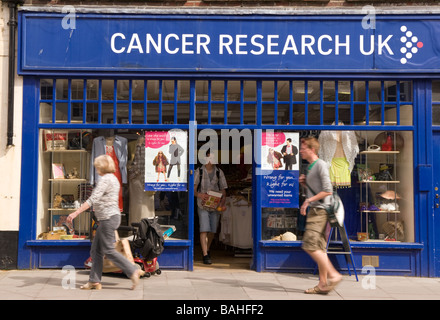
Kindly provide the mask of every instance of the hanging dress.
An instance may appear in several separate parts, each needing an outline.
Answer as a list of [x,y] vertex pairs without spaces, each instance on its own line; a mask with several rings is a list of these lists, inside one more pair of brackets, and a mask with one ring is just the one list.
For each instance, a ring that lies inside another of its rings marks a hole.
[[113,147],[111,146],[106,146],[106,155],[108,155],[113,159],[115,166],[116,172],[115,170],[114,174],[117,178],[120,184],[119,197],[119,207],[121,212],[123,212],[123,205],[122,186],[122,175],[120,171],[119,165],[119,161],[117,157]]

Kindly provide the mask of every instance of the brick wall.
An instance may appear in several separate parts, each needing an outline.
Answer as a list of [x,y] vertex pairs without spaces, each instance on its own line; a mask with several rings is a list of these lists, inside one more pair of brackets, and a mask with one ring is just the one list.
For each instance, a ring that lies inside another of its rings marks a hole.
[[103,6],[140,6],[144,7],[163,6],[188,6],[207,7],[211,6],[220,7],[285,7],[296,8],[294,7],[321,8],[356,7],[362,7],[366,5],[373,5],[376,7],[388,7],[425,6],[428,8],[433,6],[440,7],[440,2],[437,0],[418,0],[408,1],[390,0],[386,1],[378,0],[291,0],[293,1],[285,0],[209,0],[165,0],[161,1],[157,0],[137,0],[117,1],[105,0],[101,1],[91,0],[76,1],[70,0],[26,0],[24,5],[80,5]]

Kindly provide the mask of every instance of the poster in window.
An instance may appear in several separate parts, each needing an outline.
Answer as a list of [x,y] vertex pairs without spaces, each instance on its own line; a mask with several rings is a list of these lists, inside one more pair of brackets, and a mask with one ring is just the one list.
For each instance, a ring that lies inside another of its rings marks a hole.
[[262,171],[262,207],[282,207],[299,208],[299,133],[291,132],[282,132],[264,131],[262,135],[261,165]]
[[187,191],[187,155],[188,135],[186,131],[173,129],[168,131],[147,131],[145,134],[145,191]]

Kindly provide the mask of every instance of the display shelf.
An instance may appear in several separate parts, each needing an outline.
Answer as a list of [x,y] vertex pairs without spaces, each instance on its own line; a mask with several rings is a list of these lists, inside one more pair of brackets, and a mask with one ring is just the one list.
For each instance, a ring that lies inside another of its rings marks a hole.
[[363,181],[358,181],[358,183],[375,184],[398,184],[401,182],[399,181],[392,181],[376,180],[361,180]]
[[[397,192],[401,181],[397,176],[397,172],[398,158],[401,154],[400,150],[396,150],[395,139],[395,133],[393,139],[393,133],[388,133],[386,136],[387,141],[392,140],[393,142],[392,146],[388,145],[386,146],[392,150],[366,150],[359,153],[361,157],[361,162],[358,168],[360,191],[360,203],[365,203],[367,208],[372,204],[379,208],[383,205],[393,204],[393,208],[399,209],[397,202],[400,199]],[[397,224],[397,217],[401,215],[400,210],[359,210],[360,214],[360,229],[362,234],[367,234],[368,241],[376,241],[380,234],[385,232],[378,229],[384,225],[388,223],[393,223]],[[394,192],[394,197],[384,196],[384,192]],[[386,234],[392,238],[397,239],[397,229],[395,229],[394,235]],[[365,142],[366,148],[369,142],[366,138]],[[374,145],[379,144],[375,141]]]
[[376,154],[398,154],[401,152],[396,150],[394,151],[370,151],[366,150],[368,151],[361,151],[360,153],[361,155]]
[[381,210],[362,210],[359,212],[364,213],[381,213],[385,214],[390,213],[400,213],[400,211],[396,211],[388,210],[389,211]]
[[[86,199],[83,199],[78,186],[87,182],[87,172],[89,160],[89,153],[84,147],[82,139],[85,130],[77,129],[72,129],[68,130],[44,130],[44,145],[45,149],[42,153],[46,154],[48,175],[47,183],[49,184],[48,190],[49,202],[46,209],[47,214],[48,230],[53,231],[67,226],[66,221],[67,215],[76,210],[75,206],[80,205]],[[75,219],[73,226],[69,226],[69,231],[78,236],[90,235],[90,212],[84,214],[81,218]]]
[[59,179],[51,179],[53,178],[47,180],[50,182],[57,182],[68,183],[70,182],[83,183],[87,182],[87,179],[70,179],[66,178],[62,179],[58,178]]

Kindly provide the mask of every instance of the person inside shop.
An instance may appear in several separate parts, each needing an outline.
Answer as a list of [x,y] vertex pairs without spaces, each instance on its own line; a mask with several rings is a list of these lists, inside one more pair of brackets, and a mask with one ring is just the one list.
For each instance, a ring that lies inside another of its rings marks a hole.
[[292,142],[291,138],[287,138],[286,143],[287,144],[282,147],[281,151],[285,165],[285,170],[292,170],[292,166],[297,163],[296,158],[297,153],[298,155],[298,150],[296,146],[292,145]]
[[90,197],[74,212],[68,216],[67,222],[72,223],[77,216],[88,209],[93,206],[95,215],[99,223],[95,236],[92,242],[91,251],[92,265],[88,283],[82,286],[81,289],[89,290],[94,289],[98,290],[102,289],[101,281],[103,269],[104,256],[115,264],[126,275],[131,279],[132,283],[131,290],[135,288],[139,281],[140,273],[137,267],[133,264],[115,249],[115,232],[121,224],[121,213],[119,207],[119,196],[120,184],[118,179],[113,173],[116,171],[115,164],[111,156],[107,155],[101,155],[94,159],[94,165],[100,177],[100,178]]
[[209,210],[201,203],[208,198],[207,192],[212,191],[220,192],[222,196],[218,207],[225,207],[227,183],[223,171],[214,164],[216,163],[214,154],[208,150],[206,153],[205,164],[195,171],[194,180],[194,194],[197,199],[198,213],[200,228],[200,240],[204,264],[212,264],[210,252],[210,247],[218,226],[220,215],[217,210]]
[[319,143],[316,138],[310,137],[301,140],[300,154],[302,158],[308,162],[307,175],[302,174],[298,180],[306,190],[307,197],[300,208],[300,212],[303,216],[307,215],[306,228],[303,238],[303,242],[302,247],[318,265],[319,273],[319,281],[316,286],[305,291],[306,294],[328,294],[342,280],[342,276],[334,267],[328,257],[326,250],[326,237],[325,233],[328,220],[326,211],[324,206],[329,200],[328,196],[332,195],[333,189],[330,179],[327,163],[318,157]]

